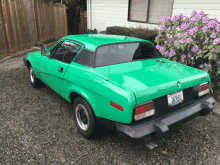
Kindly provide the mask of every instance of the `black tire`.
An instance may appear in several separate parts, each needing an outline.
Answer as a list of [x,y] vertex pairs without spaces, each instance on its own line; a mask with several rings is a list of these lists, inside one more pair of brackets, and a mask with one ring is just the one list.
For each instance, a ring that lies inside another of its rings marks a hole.
[[[80,134],[87,139],[91,139],[95,137],[96,136],[97,126],[97,122],[93,111],[91,107],[87,101],[83,98],[82,97],[78,97],[74,100],[73,107],[73,113],[74,121],[77,127],[77,129]],[[83,125],[86,126],[87,124],[87,127],[83,127]]]
[[32,86],[32,87],[37,88],[44,86],[43,85],[43,84],[40,80],[36,78],[35,74],[31,65],[30,64],[29,70],[30,82]]

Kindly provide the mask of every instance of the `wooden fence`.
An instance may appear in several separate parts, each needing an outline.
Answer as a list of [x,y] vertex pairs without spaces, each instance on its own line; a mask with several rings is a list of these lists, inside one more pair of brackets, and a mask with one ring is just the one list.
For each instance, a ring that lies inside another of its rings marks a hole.
[[84,34],[87,29],[87,11],[86,10],[80,14],[80,20],[79,29],[78,30],[80,34]]
[[53,6],[54,18],[55,27],[54,25],[55,35],[54,33],[55,37],[55,40],[57,40],[63,37],[64,36],[68,35],[67,19],[66,12],[66,8],[64,8],[62,4],[57,4]]
[[66,16],[66,6],[62,4],[60,5],[53,4],[53,1],[37,0],[0,0],[0,59],[5,57],[16,51],[35,45],[39,42],[45,42],[51,40],[57,40],[62,37],[68,35]]

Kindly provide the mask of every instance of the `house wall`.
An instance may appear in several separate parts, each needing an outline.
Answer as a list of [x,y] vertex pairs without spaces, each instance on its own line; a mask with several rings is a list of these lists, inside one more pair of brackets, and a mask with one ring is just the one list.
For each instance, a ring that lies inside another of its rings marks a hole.
[[157,25],[152,24],[140,23],[131,22],[127,21],[128,15],[128,0],[110,0],[112,1],[104,0],[87,0],[87,8],[88,6],[87,12],[88,10],[87,19],[87,24],[89,29],[93,29],[95,28],[99,31],[107,30],[106,29],[106,27],[111,26],[121,26],[132,27],[140,26],[153,28],[157,28]]
[[179,13],[183,13],[184,16],[191,16],[192,11],[195,10],[198,12],[202,11],[201,10],[205,12],[205,14],[209,14],[209,18],[213,18],[217,17],[220,22],[220,0],[174,0],[173,10],[172,14],[173,16],[179,14]]
[[[154,24],[143,23],[133,22],[128,21],[128,4],[129,0],[110,0],[112,1],[104,0],[87,0],[88,13],[87,14],[87,19],[88,29],[92,29],[96,28],[98,31],[102,31],[106,30],[106,27],[113,26],[137,27],[139,26],[143,27],[147,27],[152,29],[157,28],[159,28],[158,25]],[[173,6],[172,17],[177,14],[182,13],[186,16],[191,16],[192,11],[195,10],[199,12],[199,11],[204,10],[205,14],[209,14],[209,17],[212,18],[217,17],[220,22],[220,0],[174,0]]]

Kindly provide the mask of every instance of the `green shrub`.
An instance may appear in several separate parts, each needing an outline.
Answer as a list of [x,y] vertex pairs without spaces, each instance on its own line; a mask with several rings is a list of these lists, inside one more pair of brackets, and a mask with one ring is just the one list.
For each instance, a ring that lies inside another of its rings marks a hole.
[[159,25],[161,25],[158,35],[155,40],[157,44],[156,46],[164,57],[171,60],[203,70],[209,73],[212,82],[211,93],[216,92],[217,94],[220,90],[220,80],[219,76],[220,71],[219,58],[218,52],[220,51],[220,25],[218,22],[217,18],[213,19],[209,19],[206,14],[202,11],[199,13],[193,11],[190,18],[184,17],[182,13],[178,15],[176,15],[172,18],[163,16]]
[[135,37],[151,41],[152,43],[156,44],[155,41],[155,37],[157,36],[158,30],[156,29],[150,30],[152,29],[137,27],[139,28],[131,28],[116,26],[112,26],[114,27],[107,27],[106,33],[108,34],[117,35],[121,35]]

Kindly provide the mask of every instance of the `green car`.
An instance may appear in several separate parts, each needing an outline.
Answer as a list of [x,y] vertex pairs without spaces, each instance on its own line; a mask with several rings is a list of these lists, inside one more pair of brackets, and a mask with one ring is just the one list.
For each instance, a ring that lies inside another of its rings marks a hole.
[[171,127],[175,127],[199,115],[204,116],[208,115],[213,109],[215,101],[209,94],[211,83],[208,73],[203,71],[165,59],[150,41],[132,37],[113,35],[88,34],[84,35],[71,35],[62,38],[58,41],[50,48],[42,46],[42,50],[34,52],[28,53],[24,59],[25,64],[29,70],[31,84],[34,88],[41,87],[44,83],[72,104],[75,123],[80,134],[86,138],[92,138],[99,131],[98,126],[100,123],[117,134],[133,143],[140,142],[155,144],[154,142],[164,137]]

